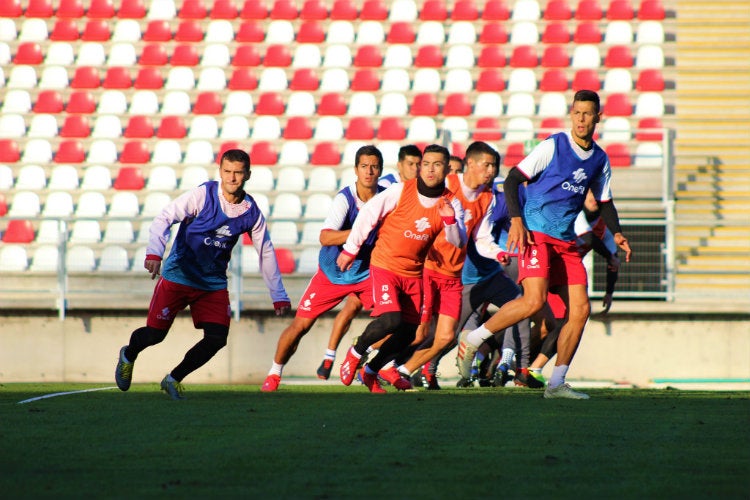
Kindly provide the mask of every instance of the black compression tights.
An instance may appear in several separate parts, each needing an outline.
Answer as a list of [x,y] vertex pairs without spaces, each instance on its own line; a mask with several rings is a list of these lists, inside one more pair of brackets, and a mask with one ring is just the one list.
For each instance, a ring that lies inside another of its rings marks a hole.
[[380,348],[377,355],[368,363],[369,368],[377,372],[390,361],[407,349],[414,340],[418,326],[417,324],[402,323],[394,330],[392,335],[386,340]]
[[401,316],[400,312],[389,312],[381,315],[369,323],[357,342],[354,347],[355,351],[360,355],[364,355],[368,347],[383,339],[389,334],[394,332],[399,326],[401,322]]
[[207,362],[221,349],[227,344],[228,330],[228,326],[211,323],[203,323],[204,337],[187,352],[182,362],[173,369],[171,373],[172,377],[177,381],[181,381],[190,373],[201,367]]
[[155,345],[163,341],[169,330],[162,330],[146,326],[132,331],[129,344],[125,351],[125,356],[129,361],[134,362],[140,352],[150,346]]

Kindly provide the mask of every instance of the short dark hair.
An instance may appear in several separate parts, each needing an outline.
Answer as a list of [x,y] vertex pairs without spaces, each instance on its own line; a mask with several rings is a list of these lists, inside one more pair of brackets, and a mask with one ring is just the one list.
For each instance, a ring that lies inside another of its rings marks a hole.
[[381,152],[376,146],[372,145],[365,145],[358,149],[355,155],[355,167],[359,164],[361,156],[376,156],[378,159],[380,169],[382,170],[383,166],[383,157]]
[[599,96],[595,91],[583,89],[576,92],[574,96],[573,103],[578,101],[589,102],[593,102],[595,105],[595,109],[598,114],[600,110],[600,100]]
[[490,145],[485,142],[479,141],[475,141],[470,144],[466,149],[465,158],[473,157],[480,154],[488,154],[494,157],[497,153]]
[[449,161],[457,161],[462,163],[462,164],[464,163],[464,159],[459,156],[455,155],[451,155],[449,159]]
[[431,153],[439,153],[443,155],[446,166],[446,168],[448,167],[450,156],[449,150],[445,147],[437,144],[432,144],[425,147],[424,154]]
[[422,158],[422,153],[420,149],[416,145],[410,144],[402,146],[399,150],[398,157],[398,161],[402,161],[408,156],[414,156]]
[[250,167],[251,163],[249,154],[243,150],[237,149],[227,149],[222,155],[221,159],[220,164],[226,160],[232,162],[240,162],[243,164],[243,168],[247,171],[250,171]]

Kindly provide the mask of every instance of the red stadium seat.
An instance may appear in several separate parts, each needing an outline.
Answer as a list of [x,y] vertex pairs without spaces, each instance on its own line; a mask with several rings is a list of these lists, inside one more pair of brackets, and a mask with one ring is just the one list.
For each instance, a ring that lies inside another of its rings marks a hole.
[[274,0],[274,2],[270,14],[270,19],[289,20],[293,20],[297,19],[299,12],[293,0]]
[[451,19],[454,21],[476,21],[479,17],[479,11],[473,0],[457,0],[454,5],[451,15]]
[[655,69],[645,69],[641,71],[636,82],[636,90],[643,92],[651,91],[652,92],[662,92],[665,88],[665,82],[661,70],[653,68]]
[[68,114],[65,118],[63,125],[58,134],[60,137],[69,138],[85,138],[90,136],[91,130],[88,119],[86,116],[75,114]]
[[177,13],[177,17],[181,19],[204,19],[207,14],[207,10],[202,0],[184,0],[181,7]]
[[38,94],[37,99],[32,110],[36,113],[43,113],[56,114],[62,112],[64,107],[62,95],[57,90],[43,90]]
[[455,93],[447,96],[443,107],[443,116],[470,116],[472,113],[472,105],[467,94],[463,93]]
[[649,117],[647,118],[643,118],[638,122],[635,139],[639,141],[663,141],[663,135],[661,131],[647,129],[660,129],[664,127],[660,119],[656,117]]
[[376,91],[380,89],[380,79],[376,71],[370,68],[363,68],[356,71],[350,85],[350,89],[353,91]]
[[616,45],[609,48],[605,57],[604,62],[605,67],[610,68],[631,68],[634,63],[634,58],[629,47],[625,45]]
[[304,20],[316,20],[320,21],[328,19],[328,9],[325,3],[321,0],[305,0],[305,1],[299,14],[299,17]]
[[102,82],[99,75],[98,69],[94,67],[84,66],[76,68],[74,76],[70,83],[70,87],[76,89],[93,89],[101,87]]
[[541,60],[541,65],[546,68],[567,68],[570,64],[570,59],[564,45],[551,45],[546,47],[545,48]]
[[344,116],[347,112],[347,104],[343,97],[338,93],[327,93],[322,96],[317,111],[318,115],[325,116]]
[[231,62],[232,66],[243,67],[255,67],[260,65],[261,61],[261,56],[256,45],[254,44],[244,44],[237,47],[235,54]]
[[156,136],[162,139],[180,139],[185,137],[187,133],[187,129],[184,120],[181,116],[166,116],[162,118]]
[[310,163],[313,165],[330,165],[339,166],[341,159],[341,154],[335,143],[331,142],[321,142],[316,144],[312,153]]
[[504,67],[506,63],[506,58],[502,45],[484,45],[477,60],[477,66],[481,68],[497,68]]
[[74,113],[89,114],[94,112],[96,108],[96,101],[93,95],[87,91],[83,90],[75,91],[70,94],[67,105],[65,109],[67,113]]
[[204,38],[204,32],[199,22],[195,20],[184,20],[179,23],[173,39],[179,42],[201,42]]
[[268,11],[264,0],[245,0],[240,11],[240,18],[244,19],[265,20],[268,16]]
[[296,263],[293,252],[290,249],[277,247],[275,249],[276,259],[278,264],[279,270],[282,274],[291,274],[295,271]]
[[145,164],[150,160],[151,154],[146,143],[139,140],[133,140],[125,143],[120,156],[120,162],[124,163]]
[[442,52],[440,47],[435,45],[425,45],[419,47],[414,62],[415,66],[418,67],[439,68],[443,67],[444,60]]
[[573,38],[574,43],[579,44],[599,44],[602,40],[602,33],[596,23],[590,22],[583,22],[578,24],[575,32]]
[[247,20],[242,22],[235,36],[235,42],[246,43],[259,43],[264,41],[265,37],[265,32],[261,23],[256,20]]
[[158,67],[141,67],[139,70],[133,85],[136,89],[143,90],[148,90],[146,89],[154,90],[163,88],[164,84],[164,80]]
[[583,69],[579,69],[575,74],[571,86],[572,90],[576,91],[585,89],[588,90],[598,91],[601,87],[601,82],[598,73],[595,69],[585,68]]
[[410,109],[410,115],[415,116],[437,116],[439,112],[439,107],[435,94],[429,93],[419,93],[414,96]]
[[543,14],[544,20],[551,21],[565,21],[571,19],[572,15],[572,12],[567,0],[549,0]]
[[413,24],[409,22],[400,21],[392,23],[388,33],[386,41],[390,44],[410,44],[414,42],[416,38],[416,35]]
[[504,44],[508,42],[508,34],[504,27],[503,23],[496,23],[488,22],[490,23],[485,23],[479,37],[479,42],[482,44]]
[[293,140],[304,140],[312,138],[313,133],[313,129],[309,122],[308,118],[303,116],[294,116],[289,118],[283,132],[283,138]]
[[610,164],[613,167],[629,167],[631,164],[631,158],[627,144],[614,143],[606,146],[605,150],[609,158]]
[[645,20],[664,20],[666,16],[665,10],[662,4],[661,0],[642,0],[638,12],[638,19],[642,21]]
[[260,95],[256,108],[255,106],[255,113],[259,115],[268,115],[279,116],[284,114],[285,108],[285,104],[281,94],[274,92],[265,92]]
[[0,139],[0,162],[9,163],[14,163],[19,161],[20,157],[20,152],[18,144],[15,140],[11,139]]
[[13,62],[16,65],[37,65],[43,63],[44,55],[41,45],[36,42],[21,42],[18,46]]
[[479,92],[497,92],[505,90],[505,80],[501,71],[494,68],[482,69],[476,82],[476,90]]
[[298,43],[312,43],[317,44],[325,42],[326,34],[325,29],[321,23],[316,20],[309,20],[302,23],[297,33],[296,42]]
[[292,55],[288,46],[286,45],[274,44],[276,45],[270,45],[267,49],[265,57],[262,64],[267,67],[290,67],[292,60]]
[[81,40],[93,42],[106,42],[110,40],[111,34],[107,21],[100,19],[92,19],[87,22],[81,35]]
[[[115,8],[112,0],[91,0],[86,16],[91,19],[112,19],[115,15]],[[140,19],[144,17],[146,12],[145,8],[139,0],[130,0],[127,2],[123,2],[117,16],[123,18]]]
[[140,138],[146,139],[154,136],[154,126],[150,118],[147,116],[134,115],[129,118],[128,123],[123,134],[124,137],[133,139]]
[[503,164],[507,167],[512,167],[517,165],[525,156],[525,148],[523,143],[510,143],[507,148],[503,160]]
[[534,46],[526,45],[523,45],[514,47],[509,63],[510,67],[523,68],[535,68],[538,64],[538,58],[536,50]]
[[51,18],[54,14],[54,8],[53,4],[51,0],[29,0],[28,6],[25,13],[25,17],[36,18]]
[[2,241],[5,243],[30,243],[34,241],[35,235],[32,222],[28,220],[10,220],[2,237]]
[[536,137],[539,139],[543,139],[547,137],[556,130],[564,130],[566,127],[565,121],[563,118],[555,117],[547,117],[542,120],[539,127],[540,132],[538,132]]
[[258,79],[250,68],[239,67],[241,68],[235,68],[231,76],[227,86],[229,90],[255,90],[258,86]]
[[565,44],[570,42],[570,34],[565,23],[559,22],[549,22],[545,28],[541,38],[542,43],[561,43]]
[[252,165],[276,165],[278,158],[278,153],[272,143],[267,141],[254,142],[251,148],[250,154]]
[[54,157],[54,161],[58,163],[84,163],[86,152],[83,145],[80,141],[73,139],[61,141],[58,147],[58,149]]
[[[117,17],[124,19],[142,19],[146,16],[147,10],[142,0],[129,0],[126,2],[122,2],[118,11],[117,12]],[[93,18],[92,11],[96,12],[98,17],[112,17],[114,10],[111,0],[92,0],[91,6],[88,12],[88,16]],[[104,14],[109,13],[109,15]]]
[[382,66],[383,60],[383,56],[378,46],[370,45],[359,46],[355,55],[353,63],[355,67],[378,68]]
[[381,0],[366,0],[359,15],[360,19],[365,20],[376,20],[383,21],[387,19],[389,11],[387,5]]
[[579,20],[594,21],[602,20],[603,12],[598,0],[580,0],[575,14],[575,19]]
[[23,8],[20,0],[9,0],[5,2],[0,2],[0,17],[5,18],[17,18],[23,16]]
[[55,16],[58,18],[77,19],[83,17],[85,10],[84,6],[81,0],[61,0],[57,9]]
[[624,20],[629,21],[634,18],[634,10],[629,0],[612,0],[609,5],[606,16],[607,20]]
[[298,68],[294,73],[289,85],[289,90],[300,91],[316,91],[319,87],[319,80],[316,72],[310,68]]
[[239,11],[235,4],[232,0],[214,0],[210,15],[210,19],[221,19],[232,20],[238,17]]
[[168,21],[164,20],[150,20],[148,23],[145,31],[142,36],[142,41],[147,42],[167,42],[172,40],[172,32]]
[[510,19],[510,11],[504,0],[488,0],[485,4],[482,14],[482,19],[486,21],[499,20],[504,21]]
[[330,20],[356,20],[358,17],[358,10],[356,5],[353,0],[335,0],[330,13]]
[[142,48],[141,56],[139,60],[139,65],[156,66],[163,66],[167,65],[169,58],[165,45],[161,43],[148,43]]
[[345,132],[345,138],[348,140],[363,140],[368,141],[374,138],[375,132],[371,119],[368,117],[360,116],[362,117],[354,117],[351,119]]
[[220,144],[218,152],[216,156],[216,164],[220,164],[222,156],[227,151],[233,149],[237,149],[242,150],[247,152],[246,148],[242,147],[242,145],[235,141],[227,141]]
[[140,167],[134,166],[124,166],[119,169],[116,179],[113,184],[113,188],[117,190],[142,190],[145,185],[145,180]]
[[568,90],[569,86],[568,83],[567,76],[564,70],[557,68],[545,70],[539,83],[539,90],[545,92],[559,92]]
[[49,39],[53,41],[77,41],[80,37],[80,33],[75,20],[69,19],[58,19],[55,23],[52,31],[49,36]]
[[223,113],[223,104],[219,94],[212,91],[205,91],[198,94],[193,109],[193,114],[198,114],[215,115]]
[[605,115],[610,117],[615,116],[622,116],[627,117],[632,115],[633,106],[627,94],[621,93],[613,93],[608,96],[606,102],[603,107],[603,112]]
[[423,21],[445,21],[447,18],[447,9],[443,0],[426,0],[423,4],[418,18]]
[[173,66],[197,66],[200,60],[200,56],[198,50],[194,44],[183,43],[175,46],[169,63]]
[[109,89],[127,89],[133,87],[133,82],[128,68],[124,67],[109,67],[102,82],[102,87]]
[[406,128],[401,117],[386,117],[382,119],[378,128],[377,137],[380,140],[395,140],[399,141],[405,139],[406,135]]

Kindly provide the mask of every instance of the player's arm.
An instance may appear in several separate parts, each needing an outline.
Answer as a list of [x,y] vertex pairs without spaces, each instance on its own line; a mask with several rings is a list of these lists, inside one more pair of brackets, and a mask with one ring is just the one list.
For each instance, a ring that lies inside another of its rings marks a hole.
[[443,222],[445,239],[456,247],[461,247],[466,245],[468,239],[464,222],[464,213],[463,208],[460,202],[456,197],[451,200],[442,197],[438,202],[438,210],[441,216]]
[[600,215],[604,221],[607,227],[613,235],[614,241],[617,246],[625,252],[625,262],[630,262],[632,252],[627,238],[623,235],[619,220],[619,217],[614,203],[611,199],[607,201],[600,201]]
[[515,253],[516,249],[519,253],[523,253],[524,249],[527,244],[533,244],[533,239],[531,234],[527,229],[524,224],[521,214],[519,194],[519,186],[528,179],[525,175],[518,167],[514,167],[509,173],[503,184],[503,189],[509,217],[510,217],[510,226],[508,230],[507,249],[509,253]]
[[253,245],[259,257],[259,269],[263,280],[267,288],[269,289],[275,312],[277,316],[287,313],[291,308],[291,303],[282,281],[281,274],[276,257],[275,249],[269,235],[266,221],[262,213],[258,212],[258,217],[250,233]]
[[345,195],[338,193],[334,198],[332,205],[331,210],[323,224],[319,237],[320,244],[324,246],[338,246],[344,244],[351,231],[350,229],[342,230],[346,218],[350,209],[349,203]]
[[493,214],[495,202],[494,201],[478,225],[476,225],[472,236],[475,242],[477,251],[483,257],[497,260],[505,265],[509,264],[509,255],[496,243],[493,233],[494,231]]

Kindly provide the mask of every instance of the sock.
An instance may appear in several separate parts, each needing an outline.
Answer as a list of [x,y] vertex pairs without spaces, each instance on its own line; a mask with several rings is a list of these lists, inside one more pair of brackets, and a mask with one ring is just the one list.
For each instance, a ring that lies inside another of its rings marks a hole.
[[565,383],[565,379],[569,366],[567,365],[560,365],[554,367],[548,386],[552,388],[557,387]]
[[502,355],[500,363],[503,364],[510,366],[513,360],[514,354],[515,356],[515,351],[512,349],[508,348],[504,348],[502,351]]
[[284,365],[273,362],[272,365],[271,369],[269,371],[268,375],[277,375],[281,377]]
[[365,365],[365,372],[370,375],[377,375],[377,373],[370,368],[369,364],[367,365]]
[[350,353],[357,359],[361,359],[362,355],[359,353],[357,351],[353,346],[350,350]]
[[536,375],[541,375],[542,371],[542,369],[540,368],[528,368],[529,372]]
[[400,365],[397,369],[397,370],[402,376],[407,377],[407,378],[411,376],[411,374],[407,368],[406,369],[405,365]]
[[375,349],[371,346],[369,346],[366,351],[366,354],[369,354]]
[[492,332],[486,328],[483,323],[481,326],[474,330],[469,333],[466,338],[468,342],[476,347],[480,346],[483,342],[493,336]]
[[327,349],[325,355],[325,359],[328,359],[332,361],[335,360],[336,351],[331,349]]

